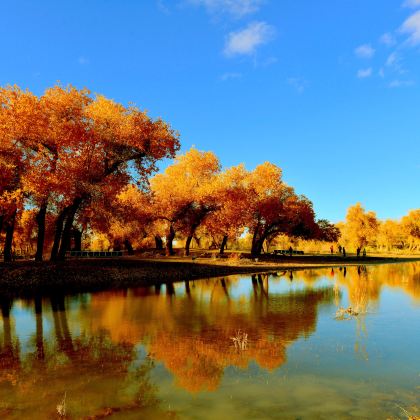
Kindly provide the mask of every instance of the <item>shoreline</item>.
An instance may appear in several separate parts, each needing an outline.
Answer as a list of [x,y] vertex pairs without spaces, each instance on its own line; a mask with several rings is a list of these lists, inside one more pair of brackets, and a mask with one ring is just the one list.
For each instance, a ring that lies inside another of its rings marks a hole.
[[413,262],[420,261],[420,257],[369,257],[363,258],[349,257],[345,258],[334,256],[295,256],[278,258],[260,257],[257,262],[249,260],[225,260],[195,259],[180,257],[156,258],[123,257],[111,259],[107,258],[72,259],[60,263],[25,261],[10,263],[0,263],[0,295],[7,298],[40,296],[56,294],[72,294],[150,286],[181,281],[195,280],[234,275],[282,271],[295,271],[299,270],[396,263]]

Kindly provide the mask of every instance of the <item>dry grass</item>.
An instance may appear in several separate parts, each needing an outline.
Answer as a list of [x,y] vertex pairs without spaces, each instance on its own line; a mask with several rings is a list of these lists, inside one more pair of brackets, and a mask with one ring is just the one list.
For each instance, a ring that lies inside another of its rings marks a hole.
[[243,351],[247,349],[248,341],[248,334],[240,331],[241,330],[237,330],[235,337],[230,337],[234,344],[236,350],[241,351]]
[[350,307],[346,308],[342,308],[340,307],[336,312],[335,318],[338,320],[346,320],[351,319],[359,315],[359,312]]
[[59,404],[57,404],[56,408],[58,416],[62,418],[66,417],[66,391],[62,400]]

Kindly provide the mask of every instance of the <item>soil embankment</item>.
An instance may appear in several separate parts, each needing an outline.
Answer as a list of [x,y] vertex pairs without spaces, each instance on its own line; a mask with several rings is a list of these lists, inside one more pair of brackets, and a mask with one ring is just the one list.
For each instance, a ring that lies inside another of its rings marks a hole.
[[217,260],[206,258],[153,258],[126,257],[111,259],[100,258],[82,259],[70,259],[62,263],[37,263],[30,261],[21,261],[8,264],[0,263],[0,295],[13,297],[18,296],[32,296],[38,294],[91,292],[100,290],[147,286],[171,282],[232,275],[238,274],[314,268],[401,262],[420,260],[420,258],[399,258],[375,257],[357,258],[353,257],[343,258],[339,256],[321,256],[261,257],[258,261],[249,259],[237,259]]

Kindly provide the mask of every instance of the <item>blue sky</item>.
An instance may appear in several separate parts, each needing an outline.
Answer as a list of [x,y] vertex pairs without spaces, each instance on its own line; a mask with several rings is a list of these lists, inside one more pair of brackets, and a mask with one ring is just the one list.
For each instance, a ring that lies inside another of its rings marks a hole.
[[282,167],[286,181],[312,200],[318,216],[335,221],[343,219],[348,206],[359,201],[368,209],[375,210],[380,218],[398,218],[411,209],[420,207],[420,0],[311,0],[107,0],[39,1],[1,0],[0,43],[1,47],[0,84],[17,84],[38,94],[56,82],[88,88],[123,103],[134,102],[155,117],[161,116],[180,132],[183,151],[195,145],[199,150],[213,150],[226,168],[243,162],[250,169],[268,160]]

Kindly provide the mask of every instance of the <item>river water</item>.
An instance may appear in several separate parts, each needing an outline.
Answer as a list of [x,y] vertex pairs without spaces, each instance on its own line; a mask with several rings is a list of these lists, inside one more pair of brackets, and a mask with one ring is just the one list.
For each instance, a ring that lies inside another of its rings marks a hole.
[[279,418],[294,419],[407,418],[407,414],[420,415],[420,262],[274,273],[269,275],[242,275],[177,283],[173,285],[67,296],[44,296],[29,300],[1,300],[0,341],[0,418],[27,419],[65,418],[160,419],[164,418],[197,419],[260,419]]

